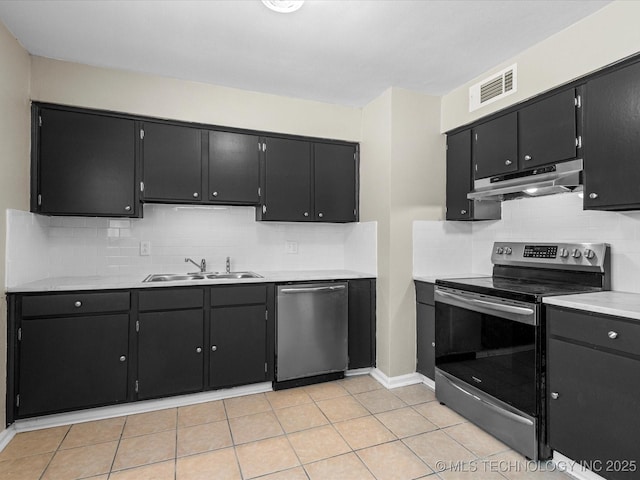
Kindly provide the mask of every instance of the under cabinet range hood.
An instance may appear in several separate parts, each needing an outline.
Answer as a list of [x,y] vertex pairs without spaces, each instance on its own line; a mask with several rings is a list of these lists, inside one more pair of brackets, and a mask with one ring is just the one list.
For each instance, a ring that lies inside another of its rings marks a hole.
[[466,195],[469,200],[506,200],[515,198],[539,196],[572,191],[578,191],[582,189],[582,182],[583,160],[579,159],[540,167],[524,171],[474,180],[474,191]]

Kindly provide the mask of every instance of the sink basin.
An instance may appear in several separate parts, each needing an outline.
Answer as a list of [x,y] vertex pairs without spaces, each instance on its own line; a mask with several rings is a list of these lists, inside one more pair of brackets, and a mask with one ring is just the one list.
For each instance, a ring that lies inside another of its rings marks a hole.
[[212,273],[206,272],[204,273],[176,274],[152,274],[146,277],[142,282],[154,282],[177,281],[187,281],[213,279],[234,279],[257,278],[262,278],[262,276],[253,272],[232,272],[228,273],[224,272],[214,272]]
[[207,274],[207,278],[212,279],[233,279],[254,278],[262,278],[262,276],[253,272],[233,272],[227,273],[221,272],[217,272],[212,274]]
[[172,281],[183,281],[202,280],[206,279],[206,276],[199,274],[151,274],[144,279],[143,282],[149,282]]

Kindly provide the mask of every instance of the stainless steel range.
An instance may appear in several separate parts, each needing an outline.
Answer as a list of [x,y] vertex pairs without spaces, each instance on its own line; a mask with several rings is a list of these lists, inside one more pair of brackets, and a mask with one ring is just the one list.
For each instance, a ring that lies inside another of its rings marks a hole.
[[542,301],[543,296],[570,294],[609,289],[609,245],[593,244],[495,242],[492,254],[493,276],[437,280],[435,291],[436,313],[436,395],[438,399],[528,458],[535,460],[548,458],[551,453],[546,443],[545,364],[545,322]]

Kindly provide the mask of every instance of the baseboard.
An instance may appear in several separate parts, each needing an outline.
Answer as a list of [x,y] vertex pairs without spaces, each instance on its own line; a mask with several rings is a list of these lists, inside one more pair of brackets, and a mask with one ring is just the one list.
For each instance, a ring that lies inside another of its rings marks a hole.
[[373,377],[388,389],[392,389],[415,384],[422,383],[421,375],[417,373],[402,375],[394,377],[389,377],[380,370],[378,368],[374,368],[369,374]]
[[13,425],[12,425],[0,432],[0,453],[6,447],[16,434],[16,431]]
[[[272,382],[263,382],[250,385],[238,387],[158,399],[134,402],[120,405],[97,408],[19,420],[12,425],[15,432],[27,431],[98,420],[159,410],[190,405],[240,396],[272,391]],[[0,447],[2,444],[2,434],[0,434]]]
[[373,368],[369,367],[364,368],[348,370],[345,373],[345,377],[364,375],[368,375],[372,373]]
[[579,463],[559,453],[554,451],[553,456],[553,461],[560,471],[564,472],[571,477],[580,480],[605,480],[604,478],[590,470],[587,469],[579,465]]
[[435,381],[419,373],[416,374],[419,375],[419,376],[423,384],[435,392]]

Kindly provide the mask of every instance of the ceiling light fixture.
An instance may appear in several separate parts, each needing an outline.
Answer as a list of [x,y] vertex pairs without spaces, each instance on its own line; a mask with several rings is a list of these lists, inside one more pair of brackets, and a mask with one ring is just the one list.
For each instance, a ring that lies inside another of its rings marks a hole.
[[301,7],[305,0],[262,0],[262,3],[270,9],[276,12],[281,13],[291,13],[297,11]]

